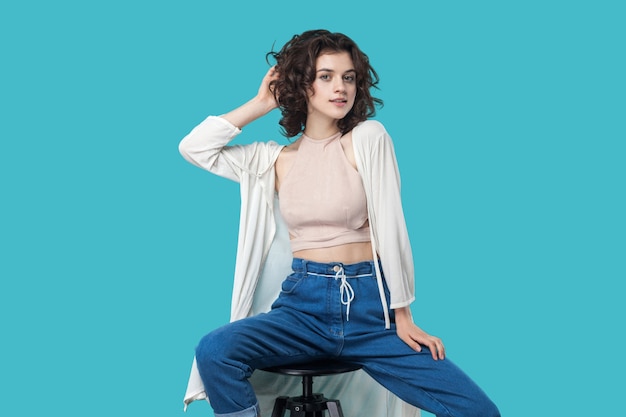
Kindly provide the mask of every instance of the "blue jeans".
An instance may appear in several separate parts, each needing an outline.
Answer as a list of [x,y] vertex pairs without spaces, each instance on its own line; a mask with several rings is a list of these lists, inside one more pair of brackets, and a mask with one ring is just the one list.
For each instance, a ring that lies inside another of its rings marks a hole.
[[[293,259],[293,273],[283,281],[281,291],[270,312],[233,322],[215,330],[201,340],[196,350],[198,369],[216,416],[241,417],[256,417],[258,410],[256,397],[248,379],[255,369],[327,358],[334,358],[361,364],[365,372],[404,401],[438,416],[459,417],[495,417],[500,415],[496,407],[480,388],[449,359],[434,361],[428,348],[416,353],[396,335],[393,311],[391,313],[392,329],[385,329],[383,311],[372,260],[350,265],[338,263],[320,263],[299,259]],[[385,286],[387,298],[389,293]]]

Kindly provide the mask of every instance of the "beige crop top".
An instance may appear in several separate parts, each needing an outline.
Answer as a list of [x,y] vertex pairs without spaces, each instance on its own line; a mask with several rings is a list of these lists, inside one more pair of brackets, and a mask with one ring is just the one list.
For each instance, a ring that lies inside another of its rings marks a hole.
[[280,209],[289,231],[292,251],[329,247],[350,243],[370,241],[370,235],[365,192],[360,175],[347,159],[340,142],[341,132],[326,139],[316,140],[303,135],[293,164],[280,185],[279,198]]

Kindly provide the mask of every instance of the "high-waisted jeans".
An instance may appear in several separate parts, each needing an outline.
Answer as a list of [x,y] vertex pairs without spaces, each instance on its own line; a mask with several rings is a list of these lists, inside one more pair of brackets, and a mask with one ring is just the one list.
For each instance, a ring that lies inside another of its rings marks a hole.
[[363,365],[364,371],[404,401],[438,416],[459,417],[494,417],[500,415],[496,407],[480,388],[449,359],[435,361],[426,347],[417,353],[397,336],[392,310],[392,329],[385,329],[385,322],[373,262],[369,261],[348,265],[337,263],[320,263],[299,259],[293,259],[293,273],[284,280],[279,297],[274,303],[270,312],[233,322],[211,332],[201,340],[196,350],[198,369],[216,416],[239,417],[256,417],[259,412],[257,399],[248,380],[255,369],[327,358],[335,358]]

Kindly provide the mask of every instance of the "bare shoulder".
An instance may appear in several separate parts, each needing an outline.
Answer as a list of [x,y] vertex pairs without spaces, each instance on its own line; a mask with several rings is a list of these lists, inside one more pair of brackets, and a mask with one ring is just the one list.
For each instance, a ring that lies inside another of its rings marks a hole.
[[353,144],[353,138],[352,131],[348,132],[348,133],[341,137],[340,142],[342,146],[345,155],[347,159],[350,163],[355,169],[357,168]]
[[283,169],[291,164],[297,153],[300,142],[300,138],[298,140],[288,145],[283,147],[276,161],[276,169]]
[[277,192],[280,188],[280,184],[282,180],[292,167],[296,157],[300,142],[300,138],[294,142],[288,145],[283,147],[275,163],[276,187]]

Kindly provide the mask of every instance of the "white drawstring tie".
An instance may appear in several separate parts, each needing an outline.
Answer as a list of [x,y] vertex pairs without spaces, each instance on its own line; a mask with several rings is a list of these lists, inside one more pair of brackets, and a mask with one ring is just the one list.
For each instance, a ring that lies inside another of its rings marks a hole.
[[348,281],[343,267],[339,265],[335,265],[334,269],[336,273],[335,276],[335,280],[341,279],[340,291],[341,299],[341,303],[346,306],[346,321],[349,321],[350,305],[354,297],[354,291]]

